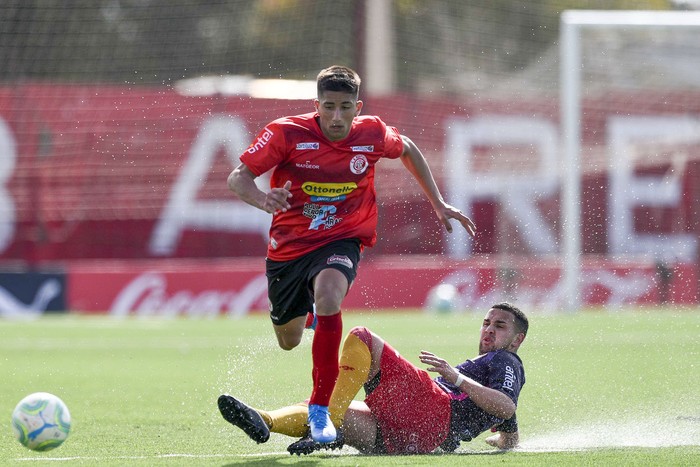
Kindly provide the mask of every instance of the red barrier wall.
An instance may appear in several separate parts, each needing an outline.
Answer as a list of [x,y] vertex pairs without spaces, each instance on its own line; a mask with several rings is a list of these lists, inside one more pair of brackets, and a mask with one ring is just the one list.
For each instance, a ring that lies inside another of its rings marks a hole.
[[[67,270],[67,301],[74,311],[82,313],[110,313],[114,315],[167,315],[212,316],[223,314],[241,316],[253,311],[267,311],[266,284],[262,260],[202,261],[173,260],[169,261],[89,262],[73,262]],[[482,309],[493,303],[517,296],[517,303],[540,310],[556,310],[561,304],[561,291],[559,283],[559,267],[554,263],[523,261],[512,261],[507,265],[489,260],[449,261],[414,255],[398,257],[381,257],[363,262],[357,279],[344,303],[345,309],[388,309],[419,308],[425,305],[432,288],[443,283],[453,284],[460,292],[456,302],[460,309]],[[610,307],[626,305],[647,305],[663,303],[688,304],[697,302],[697,278],[693,265],[678,265],[671,272],[667,289],[654,265],[639,263],[615,263],[608,261],[588,261],[583,268],[583,301],[585,305],[606,305]]]

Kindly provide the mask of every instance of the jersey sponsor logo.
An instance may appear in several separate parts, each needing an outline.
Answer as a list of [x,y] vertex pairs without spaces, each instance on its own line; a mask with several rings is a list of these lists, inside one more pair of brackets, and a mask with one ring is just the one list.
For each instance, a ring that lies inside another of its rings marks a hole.
[[364,154],[358,154],[351,159],[350,164],[350,168],[351,172],[357,175],[364,173],[369,165],[367,158]]
[[357,184],[353,182],[341,183],[328,183],[306,182],[302,184],[302,189],[308,196],[323,196],[334,197],[349,194],[357,188]]
[[343,255],[338,255],[334,254],[327,259],[327,264],[340,264],[348,268],[352,269],[353,265],[353,262],[347,256]]
[[374,146],[372,145],[369,145],[365,146],[351,146],[351,150],[354,152],[373,152],[374,150]]
[[332,205],[322,205],[311,203],[305,203],[303,209],[302,214],[306,217],[310,218],[311,222],[309,226],[309,230],[318,230],[322,225],[324,229],[330,229],[342,221],[342,218],[335,216],[336,207]]
[[502,386],[502,388],[510,391],[513,391],[514,386],[515,382],[515,376],[513,368],[510,366],[506,366],[505,371],[505,377],[504,382]]
[[278,247],[278,243],[274,237],[271,237],[270,240],[270,245],[273,250],[276,250]]
[[348,196],[342,195],[334,197],[316,196],[311,196],[311,201],[316,202],[340,202],[344,201],[347,197]]
[[304,163],[296,163],[295,166],[299,168],[307,169],[318,170],[320,169],[320,165],[315,164],[311,164],[309,160]]
[[317,142],[304,142],[300,143],[297,143],[296,148],[298,150],[318,150],[319,148],[319,143]]
[[274,133],[270,129],[266,127],[260,135],[249,147],[246,152],[253,154],[257,151],[263,148],[271,139]]

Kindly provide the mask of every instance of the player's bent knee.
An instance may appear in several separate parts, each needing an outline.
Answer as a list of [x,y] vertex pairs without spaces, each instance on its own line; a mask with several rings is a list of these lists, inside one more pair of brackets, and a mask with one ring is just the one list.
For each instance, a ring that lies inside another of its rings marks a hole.
[[289,322],[282,325],[272,325],[280,348],[284,350],[291,350],[298,346],[301,342],[303,337],[304,325],[306,318],[305,316],[296,318]]
[[357,326],[352,328],[349,333],[357,337],[369,348],[371,348],[372,338],[372,333],[365,327],[361,326]]
[[293,349],[298,346],[298,343],[291,343],[283,342],[279,342],[279,345],[282,350],[288,351]]
[[301,337],[297,338],[288,336],[278,336],[278,343],[280,348],[284,350],[288,351],[293,349],[299,345],[301,341]]

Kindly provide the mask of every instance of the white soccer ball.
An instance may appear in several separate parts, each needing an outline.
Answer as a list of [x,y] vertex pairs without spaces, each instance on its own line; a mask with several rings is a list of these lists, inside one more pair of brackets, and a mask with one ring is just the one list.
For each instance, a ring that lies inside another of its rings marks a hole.
[[20,443],[30,449],[37,451],[45,451],[53,449],[61,445],[67,437],[70,431],[71,421],[69,410],[63,401],[55,395],[44,392],[37,392],[27,396],[18,403],[12,414],[12,423],[16,437]]
[[427,311],[442,313],[451,313],[459,311],[461,307],[461,303],[459,291],[456,286],[447,283],[443,283],[434,287],[429,291],[425,305],[426,312]]

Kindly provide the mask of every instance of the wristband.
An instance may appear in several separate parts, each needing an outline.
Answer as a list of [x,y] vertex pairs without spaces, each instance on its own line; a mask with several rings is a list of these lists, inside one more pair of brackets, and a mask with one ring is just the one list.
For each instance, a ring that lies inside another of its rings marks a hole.
[[458,376],[455,382],[455,387],[456,385],[459,389],[461,387],[462,383],[466,381],[466,377],[462,374],[459,372],[458,371]]

